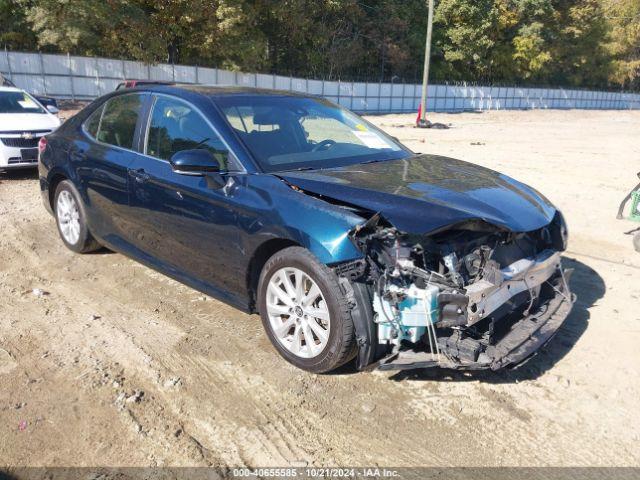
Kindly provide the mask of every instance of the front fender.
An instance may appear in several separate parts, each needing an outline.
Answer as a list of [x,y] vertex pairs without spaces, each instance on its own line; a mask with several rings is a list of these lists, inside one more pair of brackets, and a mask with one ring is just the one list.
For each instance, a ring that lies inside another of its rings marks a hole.
[[246,178],[250,188],[246,189],[255,198],[250,202],[258,206],[259,218],[254,219],[252,228],[256,234],[264,239],[273,238],[288,239],[308,249],[323,263],[328,265],[361,258],[362,254],[349,239],[349,230],[366,220],[348,210],[295,190],[273,175],[253,175]]
[[289,228],[288,232],[292,240],[311,251],[323,264],[330,265],[356,259],[363,257],[362,253],[358,251],[349,238],[348,233],[351,228],[343,226],[337,227],[335,225],[324,231],[318,232],[314,235],[306,231],[297,230],[293,227]]

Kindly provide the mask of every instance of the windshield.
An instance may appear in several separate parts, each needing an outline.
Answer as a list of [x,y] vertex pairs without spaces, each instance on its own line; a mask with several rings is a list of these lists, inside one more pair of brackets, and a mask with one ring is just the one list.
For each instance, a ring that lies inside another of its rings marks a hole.
[[372,161],[379,161],[409,157],[410,153],[400,144],[358,116],[326,100],[313,98],[269,95],[232,95],[216,98],[229,123],[265,172],[301,169],[315,169],[328,168]]
[[44,109],[31,97],[24,92],[16,91],[0,91],[0,113],[4,114],[9,113],[45,113]]

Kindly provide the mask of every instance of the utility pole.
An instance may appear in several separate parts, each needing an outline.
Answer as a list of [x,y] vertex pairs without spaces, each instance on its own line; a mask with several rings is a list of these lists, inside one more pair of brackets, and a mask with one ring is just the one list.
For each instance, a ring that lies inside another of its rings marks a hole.
[[432,125],[426,118],[426,105],[430,62],[431,46],[432,30],[434,7],[434,0],[428,0],[428,20],[426,40],[425,55],[424,63],[423,80],[421,100],[421,110],[420,117],[417,122],[417,127],[424,128],[428,128]]

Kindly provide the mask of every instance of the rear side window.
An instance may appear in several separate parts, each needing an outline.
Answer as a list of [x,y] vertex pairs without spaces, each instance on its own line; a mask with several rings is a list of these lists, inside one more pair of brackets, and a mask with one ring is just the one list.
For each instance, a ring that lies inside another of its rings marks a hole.
[[103,108],[104,110],[95,138],[101,142],[128,149],[133,149],[136,126],[142,109],[143,101],[143,96],[136,94],[125,94],[127,95],[118,96],[108,100]]
[[98,131],[103,110],[104,110],[104,105],[102,105],[92,113],[89,117],[85,122],[84,127],[86,131],[90,135],[94,138],[97,138]]

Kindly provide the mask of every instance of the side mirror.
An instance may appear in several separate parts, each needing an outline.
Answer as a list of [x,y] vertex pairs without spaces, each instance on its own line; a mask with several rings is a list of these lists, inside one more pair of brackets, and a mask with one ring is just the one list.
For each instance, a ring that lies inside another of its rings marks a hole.
[[60,110],[57,107],[53,105],[46,105],[45,109],[46,108],[51,114],[58,114]]
[[180,174],[193,175],[203,175],[207,173],[219,173],[221,170],[220,164],[209,150],[201,149],[194,149],[192,150],[185,150],[177,152],[171,157],[170,161],[173,171]]

